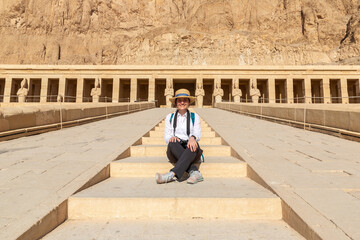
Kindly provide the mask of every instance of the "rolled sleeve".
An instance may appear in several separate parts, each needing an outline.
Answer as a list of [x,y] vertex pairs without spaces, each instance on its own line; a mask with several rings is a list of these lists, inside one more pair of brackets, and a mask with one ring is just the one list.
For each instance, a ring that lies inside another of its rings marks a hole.
[[168,114],[165,120],[165,124],[164,139],[166,143],[167,144],[168,144],[170,139],[173,135],[173,131],[170,121],[171,114]]
[[200,141],[201,137],[201,124],[199,115],[195,113],[195,118],[193,132],[192,136],[193,134],[196,138],[196,141]]

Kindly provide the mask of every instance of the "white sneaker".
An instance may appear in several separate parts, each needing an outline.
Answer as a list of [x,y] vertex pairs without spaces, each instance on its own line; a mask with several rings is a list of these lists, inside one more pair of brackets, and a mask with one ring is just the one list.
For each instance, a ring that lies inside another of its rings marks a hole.
[[190,172],[190,176],[187,180],[187,183],[192,184],[197,184],[195,183],[200,182],[204,180],[202,174],[198,171],[192,171]]
[[167,183],[175,180],[174,179],[175,174],[173,172],[169,172],[169,173],[162,174],[156,173],[155,176],[156,181],[158,184]]

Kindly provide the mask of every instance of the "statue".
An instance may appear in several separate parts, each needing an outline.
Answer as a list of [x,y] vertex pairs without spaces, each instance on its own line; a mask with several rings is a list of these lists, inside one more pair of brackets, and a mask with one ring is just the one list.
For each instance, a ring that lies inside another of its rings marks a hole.
[[216,79],[215,82],[215,88],[213,94],[213,95],[215,98],[215,103],[221,102],[222,100],[222,96],[223,98],[224,92],[222,88],[221,90],[221,79]]
[[197,107],[202,108],[203,106],[203,97],[205,96],[205,92],[203,88],[203,84],[202,79],[197,79],[197,84],[195,85],[197,85],[195,93],[195,95],[197,99]]
[[96,79],[95,80],[95,86],[96,87],[92,88],[90,95],[92,96],[92,102],[97,103],[99,102],[99,99],[101,95],[101,90],[100,79],[98,78]]
[[63,97],[60,93],[57,97],[57,102],[63,102]]
[[27,87],[26,89],[28,79],[24,78],[21,83],[21,86],[19,90],[18,88],[17,94],[18,98],[18,102],[21,103],[25,102],[29,91]]
[[240,88],[239,87],[239,81],[238,79],[234,79],[233,85],[232,94],[234,97],[234,101],[235,103],[239,103],[241,102],[240,99],[241,101],[242,92]]
[[166,96],[166,99],[167,107],[171,107],[171,103],[169,99],[173,97],[174,95],[173,83],[172,79],[168,78],[166,80],[166,87],[165,91],[164,96]]
[[258,103],[259,101],[259,97],[261,96],[260,91],[258,88],[255,88],[254,83],[252,83],[250,91],[250,95],[252,99],[252,103]]

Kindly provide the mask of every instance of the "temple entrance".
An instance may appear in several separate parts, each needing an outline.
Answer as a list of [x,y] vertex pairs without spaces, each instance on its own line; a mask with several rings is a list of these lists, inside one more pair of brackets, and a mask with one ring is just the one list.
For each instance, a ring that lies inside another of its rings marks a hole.
[[208,107],[212,106],[213,102],[213,98],[212,96],[214,89],[214,79],[203,79],[203,87],[205,94],[203,98],[203,106],[208,106]]
[[47,102],[57,102],[57,98],[59,89],[59,79],[48,79],[47,97]]
[[83,94],[83,102],[92,102],[91,90],[95,87],[95,79],[92,79],[84,78],[84,80],[83,87],[84,85]]
[[232,79],[222,79],[221,82],[221,88],[222,88],[224,92],[224,96],[223,96],[222,100],[226,102],[231,102],[232,98],[232,94],[231,96],[232,90]]
[[138,79],[137,82],[137,101],[148,101],[149,81],[148,79]]
[[323,97],[322,80],[320,79],[311,79],[311,89],[312,103],[323,103]]
[[258,79],[257,82],[257,87],[260,91],[260,95],[259,102],[262,103],[267,103],[269,102],[268,85],[268,80],[266,79]]
[[341,79],[330,79],[330,91],[331,103],[342,103],[341,95],[340,80]]
[[239,79],[239,87],[241,90],[242,91],[241,102],[251,102],[250,91],[250,79]]
[[275,93],[276,103],[287,103],[286,83],[286,79],[276,79],[275,82]]
[[293,82],[293,89],[294,99],[294,103],[304,103],[305,101],[305,94],[304,79],[294,79]]
[[77,79],[66,79],[65,90],[65,102],[76,102],[77,84]]
[[[348,81],[347,79],[348,91],[349,99],[349,103],[360,103],[360,94],[359,83],[359,79],[349,79]],[[1,96],[1,91],[0,94]]]
[[[174,79],[173,82],[174,89],[174,93],[179,89],[185,88],[185,89],[189,90],[191,96],[195,96],[196,79]],[[192,106],[195,105],[195,101],[192,105],[191,103]]]
[[5,79],[0,79],[0,102],[3,102],[4,100],[5,85]]
[[119,96],[119,102],[129,102],[130,100],[130,79],[120,79],[120,83]]
[[166,84],[166,79],[155,79],[155,93],[156,107],[158,107],[166,105],[166,97],[164,96],[165,92]]
[[41,83],[41,81],[43,80],[39,79],[30,79],[29,82],[29,90],[27,98],[27,102],[40,102]]
[[[20,88],[21,87],[21,83],[23,79],[12,79],[11,94],[10,102],[18,102],[17,92]],[[27,85],[24,87],[28,87]]]
[[102,79],[101,82],[101,93],[100,102],[112,102],[113,86],[113,79]]

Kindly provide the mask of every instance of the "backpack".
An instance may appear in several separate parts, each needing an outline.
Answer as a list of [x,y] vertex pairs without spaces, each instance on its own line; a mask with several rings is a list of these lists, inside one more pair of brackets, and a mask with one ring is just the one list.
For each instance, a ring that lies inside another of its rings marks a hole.
[[[190,112],[190,117],[193,125],[194,127],[195,118],[195,114],[196,113]],[[173,113],[172,112],[170,119],[169,123],[170,122],[171,125],[172,118],[173,120],[174,114],[177,112]],[[175,121],[174,124],[174,132],[175,134],[176,125]],[[201,154],[202,160],[202,162],[204,162],[204,158],[203,154]],[[190,132],[190,130],[189,125],[188,127],[187,125],[188,129],[188,136]],[[188,112],[189,114],[189,111]]]

